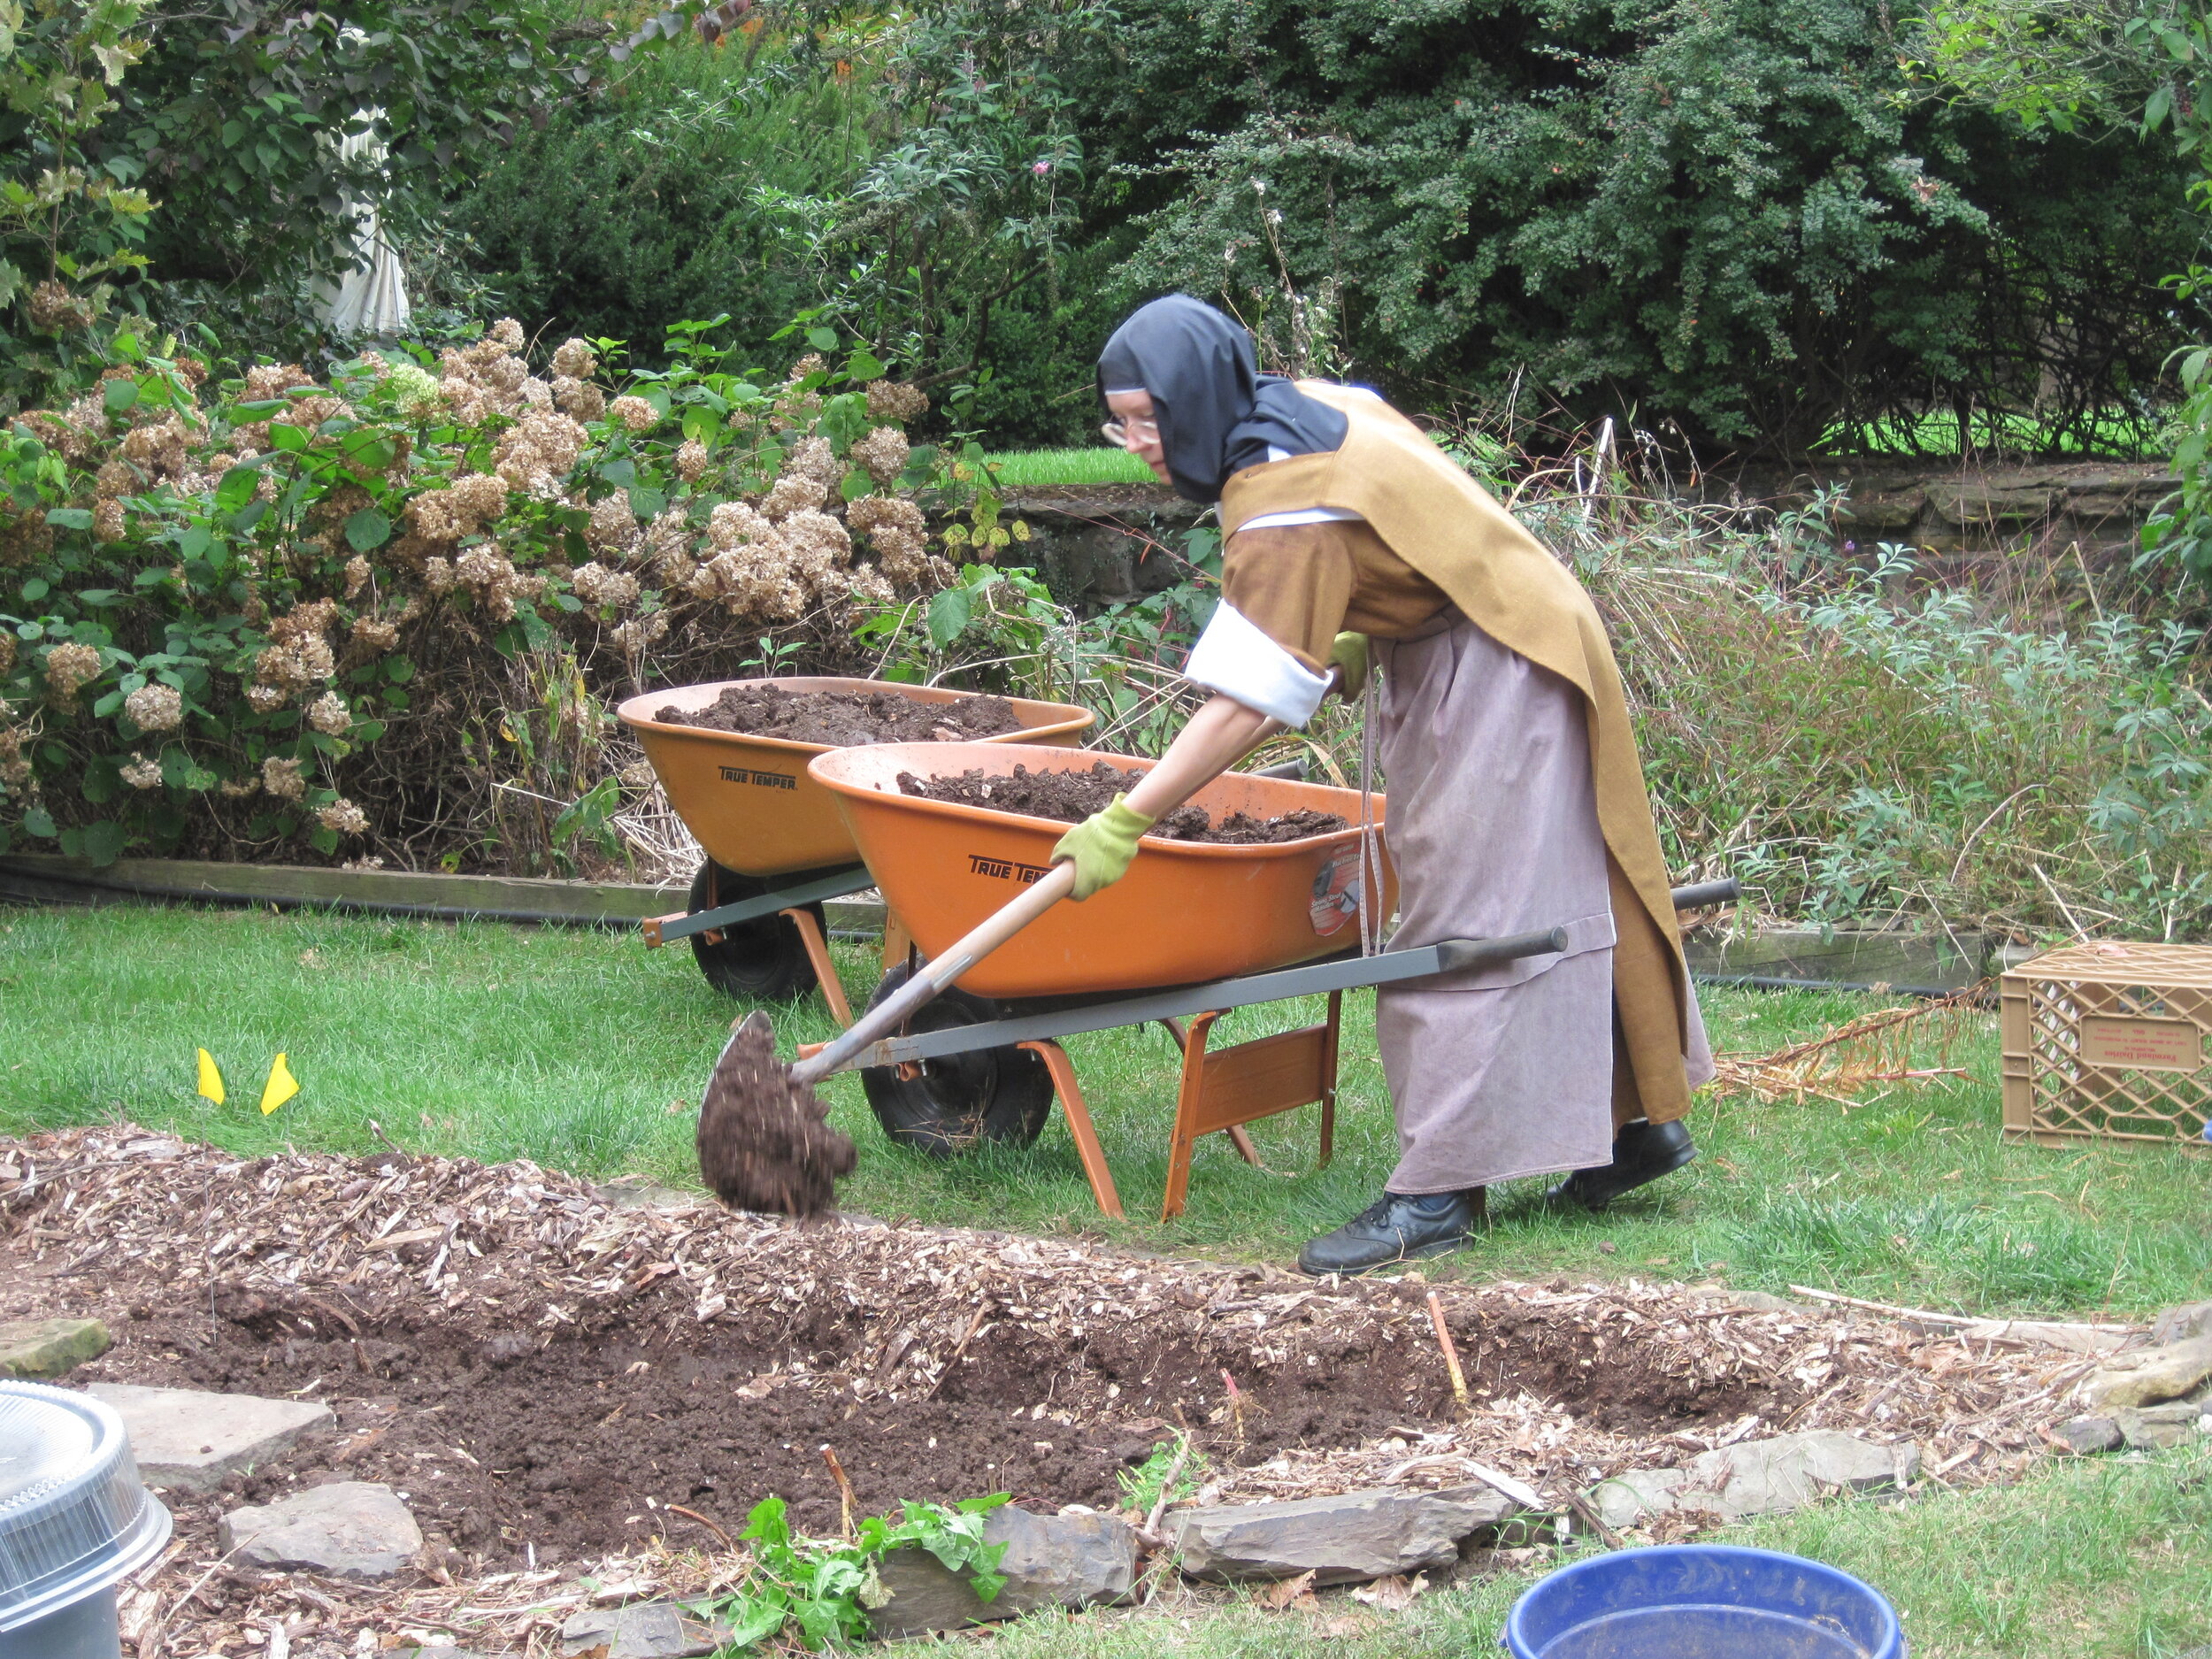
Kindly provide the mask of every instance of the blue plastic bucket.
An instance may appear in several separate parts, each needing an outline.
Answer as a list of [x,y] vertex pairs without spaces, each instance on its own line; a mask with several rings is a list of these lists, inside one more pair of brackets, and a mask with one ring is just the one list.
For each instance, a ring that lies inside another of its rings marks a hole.
[[1823,1563],[1777,1552],[1724,1546],[1681,1545],[1627,1549],[1586,1558],[1555,1571],[1525,1592],[1509,1613],[1501,1644],[1517,1659],[1904,1659],[1906,1647],[1896,1615],[1882,1594],[1848,1574]]

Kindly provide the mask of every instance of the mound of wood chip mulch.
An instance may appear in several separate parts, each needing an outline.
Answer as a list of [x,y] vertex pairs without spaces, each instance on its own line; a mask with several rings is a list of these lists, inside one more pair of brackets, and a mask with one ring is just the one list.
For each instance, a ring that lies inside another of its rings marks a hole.
[[[324,1400],[335,1428],[208,1501],[180,1499],[173,1549],[124,1599],[138,1658],[210,1652],[277,1619],[302,1641],[453,1631],[479,1650],[549,1652],[550,1632],[608,1579],[688,1594],[739,1569],[723,1541],[760,1496],[785,1495],[803,1529],[834,1532],[838,1496],[818,1451],[831,1443],[867,1510],[1005,1489],[1033,1508],[1119,1503],[1117,1474],[1186,1432],[1207,1468],[1199,1504],[1469,1484],[1477,1463],[1552,1494],[1771,1432],[1825,1427],[1917,1444],[1938,1485],[2007,1479],[2040,1454],[2066,1390],[2093,1362],[2122,1333],[1894,1320],[1859,1307],[1786,1307],[1710,1286],[1498,1283],[1436,1286],[1472,1393],[1470,1410],[1455,1407],[1420,1275],[1334,1284],[1259,1267],[1138,1258],[1083,1242],[841,1221],[806,1227],[711,1207],[619,1208],[584,1181],[523,1163],[303,1154],[248,1161],[124,1125],[0,1141],[0,1318],[65,1313],[106,1319],[117,1347],[73,1376]],[[228,1508],[336,1478],[388,1481],[406,1493],[430,1540],[421,1574],[377,1588],[242,1570],[218,1560],[213,1525]]]

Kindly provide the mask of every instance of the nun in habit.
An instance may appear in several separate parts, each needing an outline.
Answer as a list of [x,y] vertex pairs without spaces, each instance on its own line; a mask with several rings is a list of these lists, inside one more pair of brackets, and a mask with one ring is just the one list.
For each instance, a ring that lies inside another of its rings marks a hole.
[[1481,1214],[1489,1183],[1566,1171],[1551,1199],[1594,1210],[1695,1156],[1682,1116],[1714,1069],[1687,971],[1618,672],[1596,609],[1570,571],[1404,417],[1364,388],[1260,375],[1248,332],[1200,301],[1179,295],[1144,305],[1111,336],[1099,360],[1099,390],[1112,418],[1105,430],[1188,500],[1217,504],[1224,541],[1223,599],[1188,658],[1187,677],[1214,693],[1138,787],[1066,834],[1053,856],[1075,862],[1079,900],[1125,873],[1145,830],[1276,728],[1305,725],[1341,668],[1348,690],[1379,670],[1375,734],[1389,799],[1384,830],[1402,887],[1394,948],[1566,927],[1564,952],[1378,991],[1378,1042],[1394,1106],[1401,1158],[1377,1202],[1300,1252],[1305,1271],[1355,1273],[1458,1248]]

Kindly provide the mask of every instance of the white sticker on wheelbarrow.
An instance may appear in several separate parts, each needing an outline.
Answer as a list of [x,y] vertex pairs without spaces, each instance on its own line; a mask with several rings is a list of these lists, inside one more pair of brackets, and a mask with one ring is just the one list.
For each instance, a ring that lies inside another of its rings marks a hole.
[[1325,936],[1333,934],[1359,913],[1359,854],[1356,848],[1340,850],[1324,862],[1317,872],[1312,884],[1310,917],[1316,933]]

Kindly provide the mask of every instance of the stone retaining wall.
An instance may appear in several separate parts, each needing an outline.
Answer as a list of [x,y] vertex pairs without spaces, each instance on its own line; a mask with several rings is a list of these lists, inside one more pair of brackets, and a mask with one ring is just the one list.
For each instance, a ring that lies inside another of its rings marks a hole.
[[[2125,572],[2134,557],[2141,526],[2177,483],[2167,464],[2083,461],[2004,466],[1875,458],[1741,469],[1704,475],[1687,494],[1705,504],[1789,509],[1809,505],[1822,489],[1840,488],[1835,523],[1838,544],[1895,543],[1913,549],[1934,579],[1986,586],[1993,576],[2011,585],[2071,588],[2085,580],[2082,572]],[[1007,504],[1033,528],[1028,550],[1054,594],[1073,603],[1125,603],[1172,586],[1183,577],[1182,536],[1204,513],[1162,486],[1103,485],[1014,492]]]

